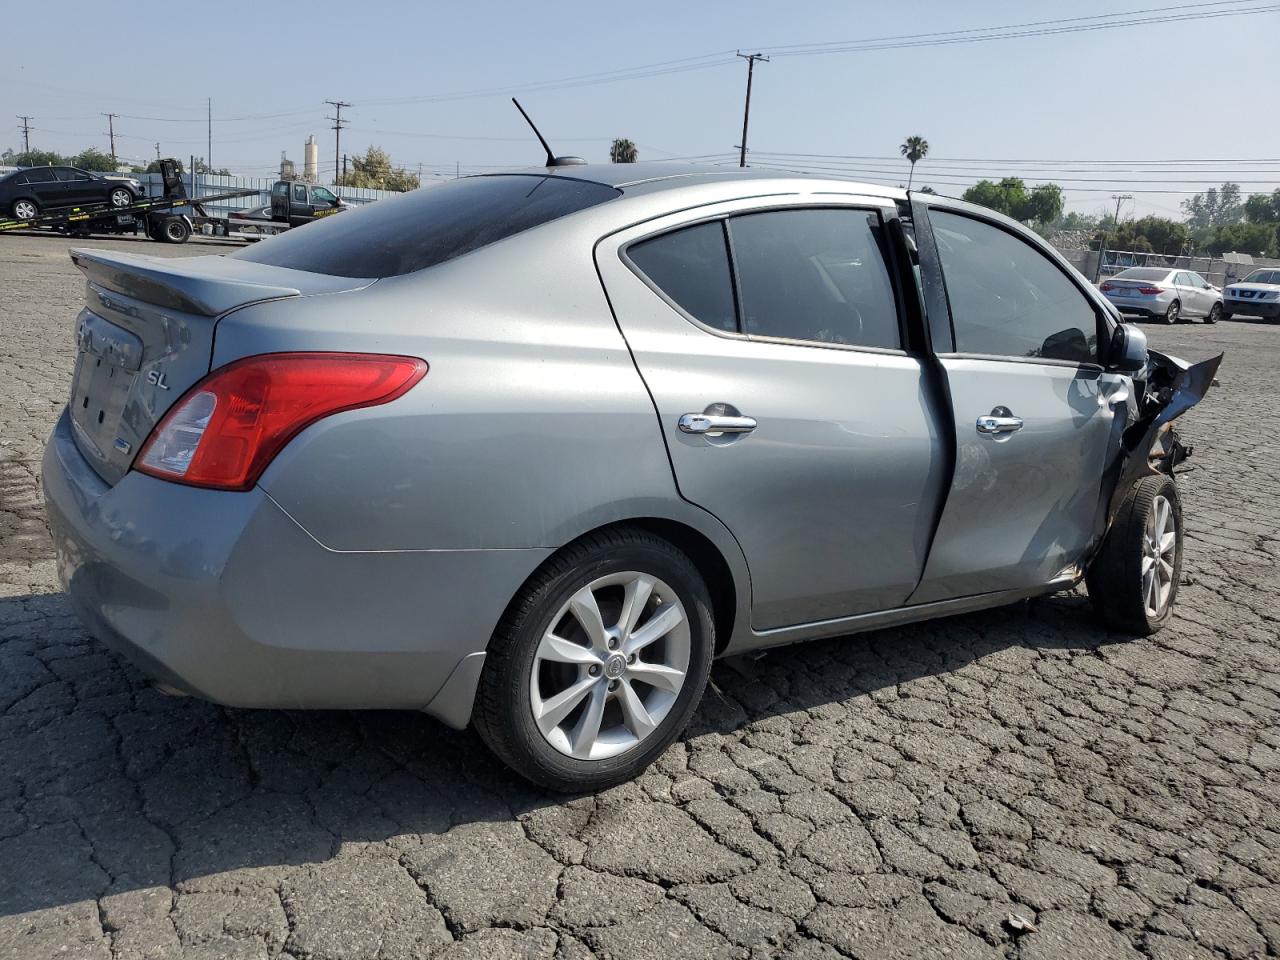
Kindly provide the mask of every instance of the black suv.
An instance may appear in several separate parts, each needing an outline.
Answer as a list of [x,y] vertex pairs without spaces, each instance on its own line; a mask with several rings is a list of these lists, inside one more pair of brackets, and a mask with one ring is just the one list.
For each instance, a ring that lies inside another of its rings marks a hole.
[[92,173],[68,166],[45,166],[19,170],[0,178],[0,215],[11,215],[18,219],[31,219],[50,209],[101,203],[108,203],[117,208],[127,207],[145,195],[141,182],[133,178]]

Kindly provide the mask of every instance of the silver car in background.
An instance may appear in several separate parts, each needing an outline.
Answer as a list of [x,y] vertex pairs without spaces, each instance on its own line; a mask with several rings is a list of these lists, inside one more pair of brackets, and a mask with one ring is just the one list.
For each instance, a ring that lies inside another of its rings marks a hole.
[[227,255],[168,260],[92,249],[71,252],[88,279],[70,400],[46,449],[42,475],[61,576],[73,603],[96,634],[134,659],[162,688],[240,707],[420,709],[458,728],[473,722],[493,751],[530,780],[561,790],[598,789],[637,774],[688,724],[717,657],[980,609],[1087,583],[1102,621],[1133,636],[1161,628],[1177,597],[1183,528],[1173,468],[1185,454],[1169,422],[1203,397],[1219,360],[1192,366],[1155,352],[1055,250],[1017,222],[960,201],[834,179],[653,164],[526,170],[457,180],[361,208]]
[[1229,318],[1237,314],[1273,319],[1280,318],[1280,268],[1265,268],[1253,271],[1241,280],[1228,284],[1225,291],[1225,305],[1224,316]]
[[1193,271],[1160,267],[1134,267],[1122,271],[1101,284],[1100,290],[1122,314],[1144,316],[1159,319],[1170,325],[1182,318],[1200,318],[1211,324],[1222,318],[1224,312],[1222,291]]

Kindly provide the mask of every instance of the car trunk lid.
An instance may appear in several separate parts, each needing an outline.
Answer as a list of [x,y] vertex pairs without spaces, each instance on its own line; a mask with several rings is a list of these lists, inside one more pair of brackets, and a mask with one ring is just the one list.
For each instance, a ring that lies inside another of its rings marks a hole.
[[321,275],[214,256],[168,259],[79,248],[70,254],[87,278],[86,306],[77,317],[76,336],[77,355],[69,404],[76,445],[103,480],[112,485],[128,471],[138,451],[156,423],[185,391],[209,372],[216,324],[222,316],[245,305],[270,300],[343,292],[367,286],[372,280]]

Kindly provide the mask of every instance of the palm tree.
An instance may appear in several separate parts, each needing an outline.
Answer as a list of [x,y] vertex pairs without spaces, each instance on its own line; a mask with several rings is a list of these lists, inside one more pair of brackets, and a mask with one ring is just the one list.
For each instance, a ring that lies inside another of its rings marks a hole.
[[929,149],[929,144],[923,137],[916,135],[906,137],[905,141],[900,147],[901,154],[910,161],[911,169],[908,185],[908,191],[911,187],[911,183],[914,175],[914,168],[917,162],[927,156]]
[[611,163],[633,163],[638,161],[638,151],[634,142],[628,139],[615,139],[612,144],[610,152]]

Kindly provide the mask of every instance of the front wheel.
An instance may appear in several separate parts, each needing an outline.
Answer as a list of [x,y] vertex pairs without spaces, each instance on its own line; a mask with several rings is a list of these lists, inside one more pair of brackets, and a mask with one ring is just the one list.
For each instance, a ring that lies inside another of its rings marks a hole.
[[636,776],[664,751],[687,724],[700,699],[709,674],[714,645],[714,627],[707,587],[691,561],[670,543],[642,530],[625,528],[589,535],[564,549],[535,574],[512,603],[490,642],[472,719],[482,738],[505,763],[530,781],[558,791],[573,792],[600,790]]
[[1214,324],[1224,317],[1223,309],[1221,304],[1215,303],[1206,317],[1206,323]]
[[1177,595],[1182,559],[1183,524],[1179,494],[1173,477],[1162,474],[1144,477],[1135,483],[1126,496],[1099,552],[1090,566],[1086,579],[1089,597],[1095,611],[1107,626],[1119,631],[1144,636],[1158,632],[1169,618]]
[[1165,323],[1171,325],[1177,323],[1180,313],[1180,302],[1176,300],[1170,304],[1165,313],[1163,318]]
[[115,188],[111,190],[109,197],[110,203],[113,208],[122,208],[130,206],[135,201],[132,192],[125,188]]
[[165,220],[158,231],[160,236],[167,242],[181,244],[187,242],[191,234],[191,230],[186,221],[180,217],[172,217]]

